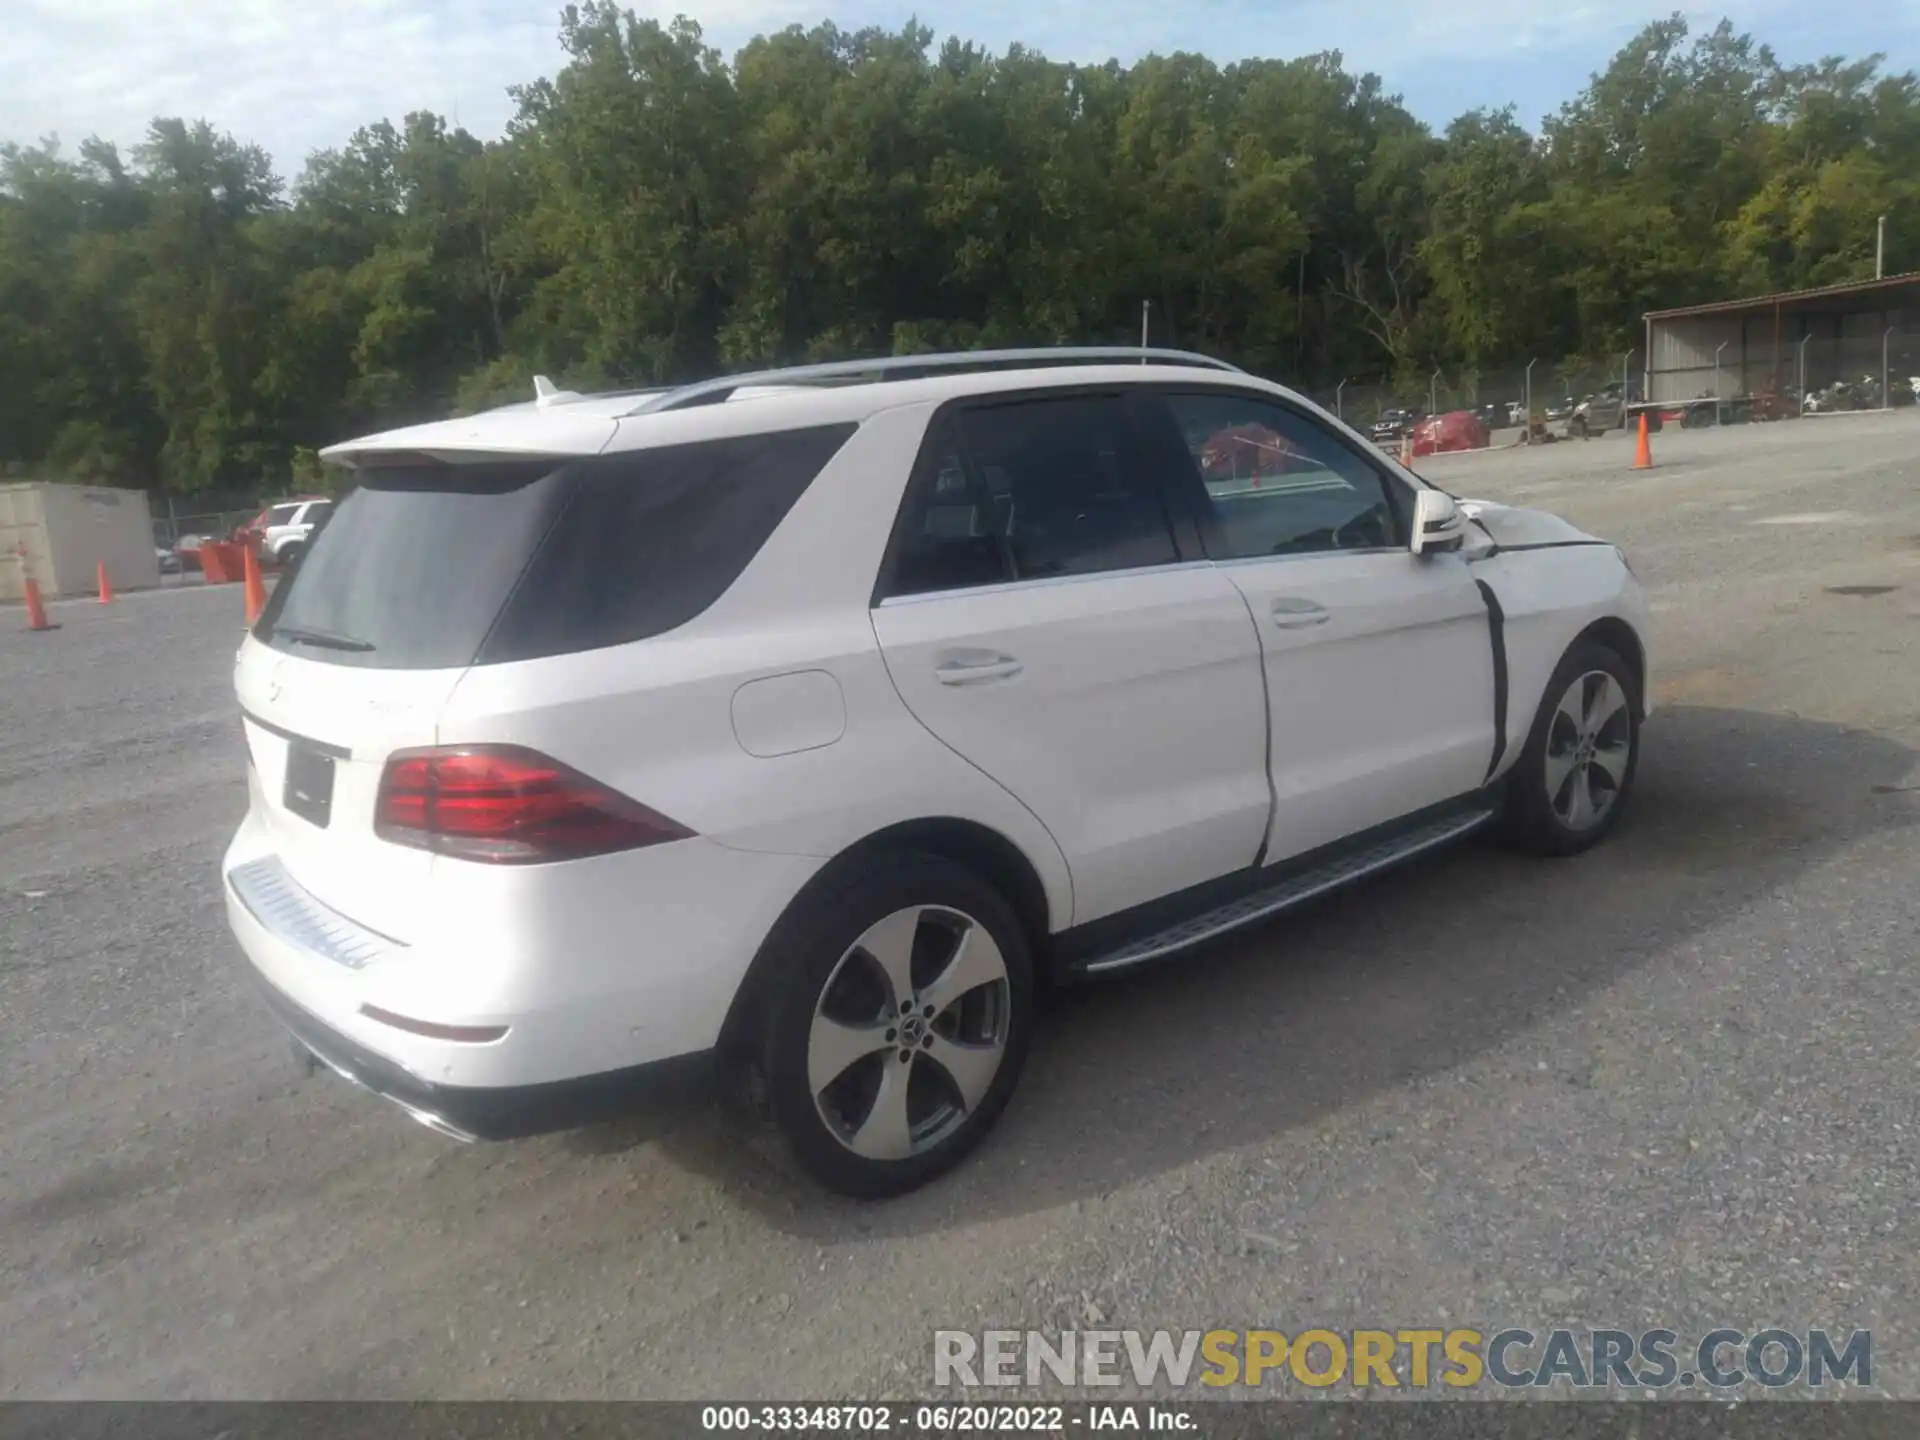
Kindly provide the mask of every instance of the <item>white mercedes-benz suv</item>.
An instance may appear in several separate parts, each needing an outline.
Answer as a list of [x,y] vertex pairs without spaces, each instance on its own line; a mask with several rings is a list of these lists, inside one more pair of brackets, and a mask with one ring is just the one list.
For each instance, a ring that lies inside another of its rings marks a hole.
[[250,808],[222,863],[229,920],[274,1009],[310,1056],[460,1138],[507,1138],[601,1119],[677,1082],[743,1075],[798,1161],[828,1187],[865,1196],[905,1191],[951,1166],[993,1125],[1019,1078],[1039,987],[1187,955],[1214,938],[1484,827],[1545,856],[1583,851],[1616,824],[1631,788],[1648,691],[1645,604],[1620,551],[1548,515],[1449,497],[1296,393],[1199,356],[1157,351],[1058,350],[917,357],[738,376],[661,391],[583,397],[538,382],[534,402],[333,446],[354,486],[242,644],[234,674],[248,751]]

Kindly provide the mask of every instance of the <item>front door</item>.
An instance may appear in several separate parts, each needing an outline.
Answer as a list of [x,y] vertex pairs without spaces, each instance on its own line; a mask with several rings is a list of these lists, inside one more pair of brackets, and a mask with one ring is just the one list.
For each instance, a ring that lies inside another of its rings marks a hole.
[[1496,731],[1492,638],[1485,604],[1466,563],[1455,555],[1413,556],[1406,546],[1412,496],[1406,482],[1314,415],[1271,397],[1219,389],[1156,392],[1163,420],[1153,433],[1183,475],[1209,553],[1244,597],[1260,637],[1269,699],[1274,809],[1267,860],[1280,861],[1469,792],[1485,779]]
[[1143,464],[1134,416],[1117,395],[1075,393],[959,406],[937,417],[909,490],[872,618],[890,673],[908,708],[939,738],[1022,801],[1051,831],[1072,870],[1074,923],[1082,923],[1252,865],[1266,832],[1270,808],[1261,645],[1240,592],[1222,572],[1176,542],[1158,476]]

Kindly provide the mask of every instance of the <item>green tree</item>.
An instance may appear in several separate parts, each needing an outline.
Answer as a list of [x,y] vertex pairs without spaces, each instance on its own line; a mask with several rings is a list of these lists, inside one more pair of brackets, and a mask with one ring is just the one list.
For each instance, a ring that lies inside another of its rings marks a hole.
[[311,489],[315,451],[346,435],[528,397],[536,372],[575,386],[643,384],[806,358],[1025,343],[1132,342],[1149,301],[1155,341],[1199,347],[1299,385],[1477,375],[1532,358],[1615,357],[1638,338],[1644,310],[1724,295],[1862,278],[1871,273],[1876,220],[1889,217],[1889,270],[1920,268],[1920,79],[1870,56],[1783,67],[1764,44],[1724,23],[1696,35],[1678,14],[1645,27],[1533,134],[1509,111],[1472,111],[1436,134],[1336,53],[1225,64],[1187,53],[1068,65],[1016,45],[1002,54],[921,27],[792,27],[751,40],[727,63],[689,20],[662,24],[599,0],[563,12],[559,71],[520,90],[507,136],[486,142],[424,111],[370,123],[307,161],[289,190],[257,148],[199,122],[161,118],[128,157],[103,142],[0,147],[0,467],[172,488]]

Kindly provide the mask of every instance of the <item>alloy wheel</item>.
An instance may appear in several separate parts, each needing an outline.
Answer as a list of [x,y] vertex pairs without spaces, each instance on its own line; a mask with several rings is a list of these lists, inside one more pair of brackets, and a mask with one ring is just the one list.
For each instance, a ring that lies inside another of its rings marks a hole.
[[839,959],[816,1001],[807,1050],[808,1085],[821,1120],[845,1149],[871,1160],[901,1160],[931,1150],[948,1138],[982,1104],[1004,1060],[1012,1017],[1007,963],[987,927],[960,911],[940,906],[915,906],[895,911],[869,927]]
[[1589,831],[1603,822],[1611,812],[1627,779],[1633,740],[1632,718],[1625,690],[1614,676],[1603,670],[1591,670],[1574,680],[1562,697],[1550,721],[1545,754],[1544,774],[1549,804],[1561,823],[1575,832]]

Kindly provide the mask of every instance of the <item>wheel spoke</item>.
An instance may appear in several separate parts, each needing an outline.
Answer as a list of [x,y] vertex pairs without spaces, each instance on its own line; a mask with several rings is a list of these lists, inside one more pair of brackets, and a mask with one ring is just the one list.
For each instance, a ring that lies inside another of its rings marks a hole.
[[1599,746],[1594,750],[1591,763],[1605,774],[1616,793],[1624,784],[1630,751],[1630,744],[1624,739],[1616,744]]
[[890,989],[892,1013],[899,1013],[902,1005],[911,1000],[914,994],[911,971],[914,944],[922,912],[917,908],[909,908],[891,914],[868,929],[856,943],[856,948],[870,956],[884,974]]
[[866,1024],[849,1024],[822,1014],[816,1014],[811,1027],[807,1052],[809,1086],[816,1097],[858,1060],[877,1051],[893,1049],[886,1037],[888,1026],[885,1021]]
[[974,1044],[955,1041],[936,1035],[924,1053],[927,1059],[940,1066],[952,1080],[966,1110],[971,1113],[982,1100],[999,1068],[1002,1056],[1002,1047],[998,1044]]
[[983,925],[970,924],[959,936],[955,950],[947,965],[917,996],[922,1006],[932,1006],[935,1017],[944,1012],[964,994],[984,984],[1006,979],[1005,961],[991,935]]
[[1588,738],[1598,737],[1625,708],[1627,703],[1623,689],[1611,675],[1601,674],[1588,702],[1583,732]]
[[1581,829],[1591,822],[1594,813],[1587,770],[1584,766],[1577,766],[1573,770],[1568,783],[1566,808],[1561,811],[1562,817],[1572,829]]
[[1556,809],[1560,809],[1560,798],[1568,777],[1575,766],[1575,752],[1570,744],[1565,750],[1557,754],[1549,749],[1544,758],[1544,773],[1547,792]]
[[846,1143],[854,1152],[869,1159],[896,1160],[910,1157],[913,1148],[907,1105],[911,1065],[888,1058],[871,1110]]
[[1575,737],[1586,734],[1587,679],[1583,676],[1567,689],[1557,708],[1557,714],[1565,718]]

